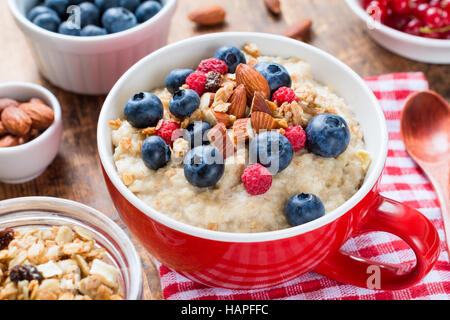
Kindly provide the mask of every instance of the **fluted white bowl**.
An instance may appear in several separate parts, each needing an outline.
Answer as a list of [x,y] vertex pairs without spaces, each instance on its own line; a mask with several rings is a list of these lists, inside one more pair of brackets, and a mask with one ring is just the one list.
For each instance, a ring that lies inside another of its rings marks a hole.
[[159,13],[149,20],[133,28],[117,33],[103,36],[87,37],[80,37],[70,36],[48,31],[35,25],[25,17],[27,12],[38,3],[38,0],[8,0],[9,7],[17,24],[25,35],[29,43],[41,74],[53,84],[66,90],[81,94],[95,95],[108,93],[115,83],[125,71],[142,58],[155,50],[160,48],[167,43],[171,19],[175,11],[177,0],[162,0],[163,8]]

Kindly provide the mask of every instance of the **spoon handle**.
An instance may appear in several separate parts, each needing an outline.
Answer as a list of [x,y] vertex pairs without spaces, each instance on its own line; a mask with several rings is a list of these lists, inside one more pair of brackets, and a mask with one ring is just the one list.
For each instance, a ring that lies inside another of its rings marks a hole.
[[449,188],[450,180],[450,159],[447,161],[440,165],[430,167],[429,170],[425,170],[430,180],[433,185],[438,197],[441,207],[444,225],[447,241],[447,247],[450,259],[450,186]]

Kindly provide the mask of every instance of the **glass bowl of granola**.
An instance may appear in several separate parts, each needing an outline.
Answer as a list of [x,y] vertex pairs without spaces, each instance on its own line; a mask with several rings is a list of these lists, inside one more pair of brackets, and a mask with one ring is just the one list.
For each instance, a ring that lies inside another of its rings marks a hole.
[[96,210],[82,204],[68,200],[48,197],[28,197],[0,201],[0,299],[18,300],[136,300],[142,297],[142,280],[141,261],[132,243],[124,231],[110,219]]

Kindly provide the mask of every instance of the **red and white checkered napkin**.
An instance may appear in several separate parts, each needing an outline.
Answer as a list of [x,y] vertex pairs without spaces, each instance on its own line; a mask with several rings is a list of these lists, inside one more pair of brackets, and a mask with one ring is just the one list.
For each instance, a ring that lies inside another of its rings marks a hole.
[[[158,264],[163,295],[164,299],[262,299],[408,299],[450,299],[450,267],[446,244],[442,218],[437,197],[429,181],[409,156],[401,139],[399,130],[400,124],[400,112],[405,100],[410,93],[428,89],[428,83],[422,73],[399,73],[365,79],[379,100],[386,116],[389,135],[389,148],[387,161],[381,183],[381,192],[386,196],[404,203],[418,209],[433,222],[439,233],[441,241],[441,251],[439,259],[434,268],[420,283],[408,289],[397,291],[374,291],[343,284],[311,272],[280,286],[267,289],[248,291],[240,291],[206,287],[191,281],[165,266]],[[413,253],[406,244],[396,237],[385,233],[378,232],[363,235],[352,238],[342,247],[345,251],[355,253],[367,258],[392,263],[408,262],[413,263],[415,258]]]

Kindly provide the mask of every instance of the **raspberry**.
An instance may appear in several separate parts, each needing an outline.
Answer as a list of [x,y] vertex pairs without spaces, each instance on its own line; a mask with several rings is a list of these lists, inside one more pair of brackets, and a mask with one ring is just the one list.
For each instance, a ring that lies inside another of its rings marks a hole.
[[254,196],[263,194],[267,192],[270,188],[272,184],[272,176],[267,168],[259,164],[255,164],[246,168],[241,178],[244,186],[248,193]]
[[273,94],[272,101],[277,103],[278,106],[280,106],[285,102],[291,103],[298,100],[296,95],[292,88],[285,87],[281,87]]
[[223,61],[219,59],[215,58],[208,58],[210,59],[202,60],[197,69],[197,71],[200,71],[204,73],[207,73],[211,71],[215,71],[223,75],[228,73],[228,69],[227,64]]
[[306,134],[302,127],[300,126],[291,126],[286,129],[285,130],[285,136],[289,141],[293,147],[294,151],[298,151],[304,148],[306,144]]
[[171,121],[164,121],[161,126],[156,132],[157,135],[163,139],[166,143],[168,145],[172,147],[173,146],[173,142],[179,137],[175,136],[174,137],[174,132],[180,128],[180,126],[177,122]]
[[207,77],[204,72],[197,71],[192,73],[187,77],[186,82],[186,83],[189,87],[191,89],[195,91],[201,96],[205,91],[205,86],[207,81]]

